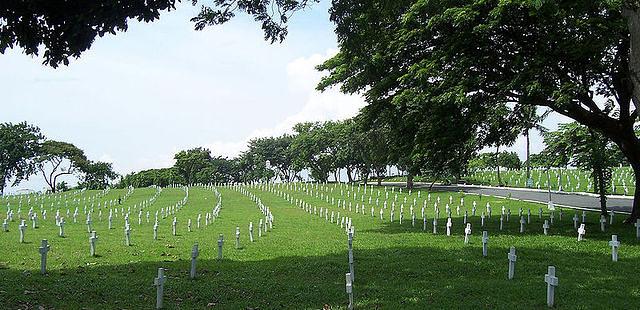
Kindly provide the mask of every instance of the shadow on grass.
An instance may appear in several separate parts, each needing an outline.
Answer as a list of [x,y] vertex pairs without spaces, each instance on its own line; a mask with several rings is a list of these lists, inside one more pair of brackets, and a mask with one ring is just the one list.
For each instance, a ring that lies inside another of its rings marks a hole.
[[[414,309],[437,308],[546,308],[544,274],[551,263],[557,267],[560,286],[557,296],[558,308],[635,308],[640,302],[640,277],[629,277],[629,271],[638,270],[639,257],[625,258],[612,265],[608,255],[575,251],[561,251],[550,248],[519,248],[515,280],[506,280],[507,264],[505,247],[492,247],[488,258],[480,257],[479,244],[451,249],[427,247],[399,247],[370,250],[358,250],[356,240],[354,253],[356,264],[354,291],[357,309]],[[86,265],[51,271],[44,277],[35,270],[0,269],[0,304],[7,309],[36,307],[71,309],[152,309],[155,305],[155,288],[152,284],[159,267],[166,268],[167,279],[164,299],[166,308],[263,309],[320,309],[327,303],[333,310],[346,308],[345,274],[348,270],[346,251],[330,255],[306,257],[281,257],[262,261],[199,260],[196,280],[189,280],[188,252],[183,260],[168,262],[140,262],[111,266]],[[202,251],[216,251],[203,247]]]

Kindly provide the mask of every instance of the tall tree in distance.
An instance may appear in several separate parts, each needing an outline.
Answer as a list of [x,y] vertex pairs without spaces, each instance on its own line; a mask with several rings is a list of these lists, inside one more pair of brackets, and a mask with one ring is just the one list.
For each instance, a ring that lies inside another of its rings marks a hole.
[[530,130],[536,130],[542,134],[548,130],[541,124],[551,112],[551,110],[547,110],[541,114],[538,114],[537,110],[537,106],[523,104],[515,106],[515,112],[519,120],[522,133],[525,137],[526,141],[526,170],[527,186],[529,186],[529,180],[531,177],[530,152]]
[[96,162],[88,161],[84,164],[80,168],[83,174],[81,178],[82,181],[79,185],[80,187],[90,189],[104,189],[109,186],[110,182],[117,178],[118,174],[114,172],[111,163],[101,162]]
[[174,155],[175,162],[174,166],[178,174],[182,176],[189,186],[194,183],[198,172],[211,164],[212,159],[210,150],[200,147],[182,151],[181,151]]
[[0,196],[4,195],[4,190],[10,180],[14,180],[12,185],[16,185],[34,173],[36,167],[35,158],[39,152],[41,140],[45,137],[40,132],[39,128],[28,124],[25,122],[16,124],[8,123],[0,123]]
[[42,145],[40,153],[37,159],[37,166],[49,187],[52,193],[56,193],[57,179],[64,175],[72,175],[76,173],[82,172],[81,168],[87,164],[87,159],[83,150],[70,143],[50,140],[46,140]]

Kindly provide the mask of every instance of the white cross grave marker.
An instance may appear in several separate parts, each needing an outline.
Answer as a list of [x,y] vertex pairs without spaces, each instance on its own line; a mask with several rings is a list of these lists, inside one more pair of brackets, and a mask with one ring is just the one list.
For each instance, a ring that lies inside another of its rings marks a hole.
[[465,234],[464,243],[467,244],[469,243],[469,236],[470,236],[472,232],[471,227],[471,223],[467,223],[466,226],[465,231],[464,229]]
[[548,266],[548,272],[545,276],[545,281],[547,284],[547,303],[548,307],[553,307],[554,303],[555,287],[558,286],[558,279],[555,275],[555,267],[553,266]]
[[586,233],[585,225],[583,222],[578,229],[578,238],[577,236],[578,241],[582,241],[583,237]]
[[195,243],[192,248],[191,255],[191,261],[190,278],[193,279],[196,277],[196,259],[199,255],[198,243]]
[[517,259],[516,251],[515,247],[512,246],[508,254],[509,265],[508,274],[508,278],[509,280],[513,279],[515,270],[515,263]]
[[612,249],[612,260],[613,262],[617,262],[618,260],[618,249],[620,245],[620,243],[618,240],[617,235],[612,235],[612,240],[608,242]]
[[483,257],[487,257],[488,253],[488,247],[487,249],[488,239],[489,241],[488,233],[487,231],[483,231],[482,240],[483,253]]
[[21,220],[21,224],[19,226],[20,235],[19,240],[20,243],[24,243],[25,234],[24,233],[27,227],[25,220]]
[[223,234],[221,234],[219,235],[218,244],[218,259],[221,260],[222,260],[223,256],[223,252],[222,254],[224,239]]
[[89,239],[90,243],[90,256],[92,256],[92,257],[96,255],[96,244],[98,237],[95,231],[92,231]]
[[158,268],[158,271],[157,278],[154,279],[154,287],[155,285],[157,289],[156,308],[157,309],[161,309],[163,306],[163,293],[164,285],[166,281],[167,277],[164,274],[164,269],[162,268]]
[[48,243],[47,239],[43,239],[41,243],[41,247],[39,248],[39,252],[41,255],[41,274],[46,274],[47,253],[50,249],[50,245]]

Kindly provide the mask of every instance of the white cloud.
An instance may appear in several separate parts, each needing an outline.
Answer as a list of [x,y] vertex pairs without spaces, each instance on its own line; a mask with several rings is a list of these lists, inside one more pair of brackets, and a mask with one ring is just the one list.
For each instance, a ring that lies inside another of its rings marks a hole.
[[329,49],[323,54],[314,54],[310,56],[297,58],[286,65],[286,69],[288,86],[291,93],[304,93],[306,98],[305,104],[295,113],[285,118],[271,127],[256,129],[241,141],[217,141],[207,144],[214,154],[232,157],[237,155],[246,149],[247,142],[253,138],[277,136],[287,133],[292,133],[292,127],[297,123],[309,121],[343,120],[355,116],[365,104],[364,99],[357,95],[345,95],[336,88],[332,88],[320,93],[314,88],[320,80],[323,74],[315,69],[317,65],[336,54],[336,49]]

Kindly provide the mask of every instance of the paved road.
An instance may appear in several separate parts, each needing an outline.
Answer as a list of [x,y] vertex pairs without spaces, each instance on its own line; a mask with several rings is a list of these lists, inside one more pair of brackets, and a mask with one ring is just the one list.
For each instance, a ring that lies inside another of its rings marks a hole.
[[[512,198],[547,203],[549,199],[549,192],[541,191],[523,190],[519,189],[457,185],[434,185],[432,190],[437,191],[462,191],[466,193],[507,197],[510,193]],[[552,200],[555,204],[570,207],[599,210],[599,198],[590,196],[567,193],[552,193]],[[607,198],[607,206],[609,210],[613,210],[617,212],[630,212],[633,201],[632,199],[618,198]],[[414,186],[420,188],[427,187],[431,184],[423,183],[415,183]],[[383,185],[401,186],[405,183],[389,182]]]

